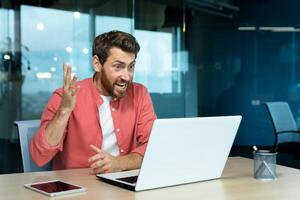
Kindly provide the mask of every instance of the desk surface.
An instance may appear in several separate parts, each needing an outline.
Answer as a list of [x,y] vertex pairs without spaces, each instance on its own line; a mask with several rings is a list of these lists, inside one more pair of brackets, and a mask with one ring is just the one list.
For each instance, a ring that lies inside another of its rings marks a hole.
[[87,188],[87,192],[79,194],[60,197],[60,199],[71,199],[77,200],[82,199],[91,200],[95,199],[99,200],[104,199],[116,199],[129,200],[134,199],[138,200],[168,199],[228,199],[270,199],[274,200],[278,199],[290,200],[288,199],[300,200],[300,170],[281,166],[277,166],[278,179],[274,181],[264,181],[253,179],[253,160],[237,157],[228,159],[228,160],[221,179],[159,189],[140,192],[133,192],[98,181],[94,175],[91,175],[91,169],[85,169],[63,170],[57,171],[28,173],[18,174],[0,175],[0,198],[8,200],[17,199],[28,200],[49,199],[51,198],[38,193],[24,188],[23,185],[27,183],[43,181],[55,179],[60,179],[75,184],[83,186]]

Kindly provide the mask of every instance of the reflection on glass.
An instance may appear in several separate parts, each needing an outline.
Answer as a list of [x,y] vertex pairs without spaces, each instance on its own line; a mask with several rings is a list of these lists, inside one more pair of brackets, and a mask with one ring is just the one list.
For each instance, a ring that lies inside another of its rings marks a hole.
[[14,21],[14,12],[13,10],[5,9],[0,9],[0,40],[0,102],[4,95],[5,95],[3,89],[1,88],[5,87],[6,81],[8,81],[9,75],[10,70],[11,72],[11,61],[15,59],[14,58],[12,53],[15,49],[14,48],[14,42],[13,40],[15,36],[14,28],[13,28],[15,24]]
[[14,12],[13,10],[5,9],[0,9],[0,22],[1,26],[0,31],[0,52],[3,53],[3,51],[7,51],[9,47],[8,39],[10,39],[14,38],[14,28],[13,28],[15,24],[14,21]]
[[[91,71],[89,63],[89,58],[86,53],[82,53],[84,48],[86,52],[90,48],[88,35],[89,31],[89,16],[86,14],[81,14],[79,18],[73,18],[73,12],[29,6],[21,6],[21,31],[23,44],[29,48],[30,52],[21,52],[25,55],[28,54],[28,58],[30,62],[30,68],[23,66],[22,69],[22,74],[26,77],[23,86],[23,93],[51,92],[62,85],[62,73],[61,67],[64,62],[71,64],[79,70],[77,70],[78,76],[82,79],[90,75]],[[38,73],[51,74],[50,76],[38,76]],[[64,21],[63,26],[56,23],[59,21]],[[42,80],[43,78],[52,80]]]
[[135,72],[135,81],[142,83],[147,86],[148,90],[152,93],[172,93],[172,34],[170,33],[139,30],[135,30],[135,35],[141,47],[137,60]]
[[95,19],[95,27],[96,35],[97,35],[113,30],[117,30],[129,33],[132,33],[132,26],[133,22],[132,18],[119,17],[103,16],[96,16]]
[[[23,98],[22,103],[24,118],[36,116],[38,118],[40,113],[52,92],[62,86],[62,63],[70,63],[73,67],[73,71],[81,79],[91,76],[92,72],[90,65],[90,58],[88,54],[90,48],[89,43],[89,15],[80,13],[80,17],[75,18],[73,12],[29,6],[21,6],[21,27],[22,43],[28,47],[29,51],[22,51],[22,55],[27,59],[29,63],[22,63],[22,73],[25,78],[22,87],[22,92]],[[56,22],[63,21],[63,25]]]

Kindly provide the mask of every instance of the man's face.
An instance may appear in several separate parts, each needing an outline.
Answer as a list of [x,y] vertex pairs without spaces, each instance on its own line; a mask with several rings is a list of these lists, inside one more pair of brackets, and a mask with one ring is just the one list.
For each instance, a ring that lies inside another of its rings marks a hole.
[[109,55],[106,61],[103,65],[100,72],[101,82],[100,91],[105,95],[109,95],[118,98],[122,98],[127,94],[127,90],[131,83],[132,83],[134,71],[135,63],[135,53],[129,53],[125,52],[118,48],[111,48]]

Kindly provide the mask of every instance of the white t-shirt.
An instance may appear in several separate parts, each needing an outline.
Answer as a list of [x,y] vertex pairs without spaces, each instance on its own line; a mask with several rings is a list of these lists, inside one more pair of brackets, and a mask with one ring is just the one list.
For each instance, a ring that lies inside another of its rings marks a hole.
[[98,108],[99,112],[99,117],[101,128],[102,128],[103,140],[101,149],[114,156],[118,156],[120,155],[116,137],[114,129],[113,121],[112,119],[110,107],[110,102],[112,98],[111,96],[105,96],[101,95],[101,96],[103,100],[103,104]]

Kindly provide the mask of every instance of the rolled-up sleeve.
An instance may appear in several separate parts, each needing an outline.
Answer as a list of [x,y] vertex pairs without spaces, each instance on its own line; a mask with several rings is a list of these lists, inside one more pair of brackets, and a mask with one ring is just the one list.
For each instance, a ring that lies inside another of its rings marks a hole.
[[52,120],[56,113],[60,104],[62,96],[61,94],[61,90],[60,89],[56,91],[55,91],[51,97],[42,115],[41,120],[40,128],[37,131],[33,137],[30,144],[30,152],[32,160],[39,166],[42,166],[49,162],[55,155],[58,151],[62,151],[63,149],[63,140],[65,136],[66,132],[65,131],[64,136],[60,142],[55,146],[50,146],[46,140],[45,135],[45,130],[48,123],[48,122]]
[[137,153],[143,156],[145,156],[144,155],[149,138],[154,120],[158,117],[156,117],[151,99],[151,98],[146,88],[144,88],[144,91],[140,106],[136,129],[136,135],[137,147],[130,152],[133,153]]

